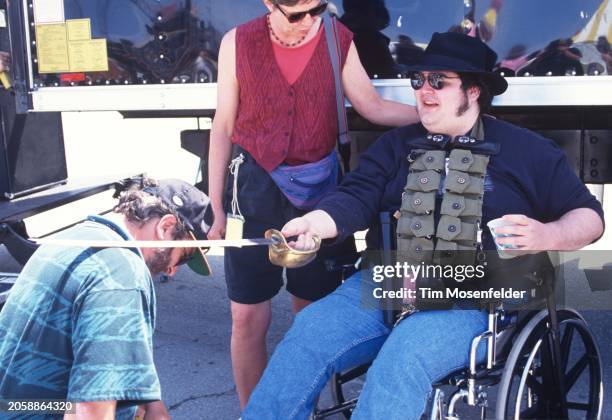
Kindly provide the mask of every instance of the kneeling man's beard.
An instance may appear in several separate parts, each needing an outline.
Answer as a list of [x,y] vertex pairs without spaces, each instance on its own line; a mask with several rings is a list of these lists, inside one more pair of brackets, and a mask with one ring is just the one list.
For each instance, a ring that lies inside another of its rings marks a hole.
[[151,256],[146,259],[145,262],[150,271],[152,275],[156,275],[161,273],[165,271],[169,266],[171,258],[172,248],[156,248]]

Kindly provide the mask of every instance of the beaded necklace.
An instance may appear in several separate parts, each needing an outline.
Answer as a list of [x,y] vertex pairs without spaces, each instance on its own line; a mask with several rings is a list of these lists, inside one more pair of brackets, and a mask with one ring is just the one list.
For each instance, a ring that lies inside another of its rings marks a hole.
[[266,17],[267,19],[267,23],[269,30],[271,34],[278,43],[285,47],[294,47],[302,43],[306,37],[307,37],[308,33],[302,37],[302,38],[297,41],[293,43],[288,43],[281,40],[275,33],[272,27],[270,19],[270,15],[269,13]]

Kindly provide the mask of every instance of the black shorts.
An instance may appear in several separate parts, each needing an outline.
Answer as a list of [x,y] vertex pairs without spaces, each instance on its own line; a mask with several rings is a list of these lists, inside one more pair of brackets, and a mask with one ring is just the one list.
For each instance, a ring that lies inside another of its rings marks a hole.
[[[244,150],[239,149],[237,153],[243,153],[246,159],[239,169],[238,184],[238,203],[245,220],[243,238],[256,238],[263,237],[265,230],[272,228],[280,230],[289,220],[302,215],[306,212],[297,209],[288,201],[265,170]],[[270,299],[278,293],[283,284],[283,268],[269,263],[267,247],[226,248],[224,262],[228,296],[234,302],[246,304],[256,304]],[[330,293],[341,284],[343,273],[338,267],[344,263],[354,262],[357,258],[354,241],[351,237],[343,243],[331,246],[323,246],[314,261],[304,267],[286,270],[287,286],[288,292],[297,297],[312,301],[319,299]],[[230,175],[226,183],[225,208],[230,210],[233,179]],[[335,265],[336,269],[328,269]]]

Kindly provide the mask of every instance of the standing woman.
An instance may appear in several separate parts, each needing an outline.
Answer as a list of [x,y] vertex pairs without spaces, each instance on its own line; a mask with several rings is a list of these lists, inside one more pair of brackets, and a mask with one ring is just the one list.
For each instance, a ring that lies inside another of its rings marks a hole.
[[[219,58],[217,110],[212,127],[209,157],[209,191],[215,219],[207,238],[218,239],[225,237],[227,211],[232,200],[233,177],[225,184],[233,143],[245,158],[240,166],[232,165],[237,181],[237,207],[245,220],[243,235],[247,238],[263,236],[265,229],[282,227],[287,221],[304,213],[290,202],[269,175],[280,165],[293,166],[321,162],[327,158],[335,158],[334,150],[338,134],[337,111],[334,78],[321,16],[327,8],[326,0],[263,0],[269,13],[239,26],[226,34],[221,43]],[[225,248],[225,272],[232,316],[231,353],[234,377],[241,407],[245,406],[267,363],[266,335],[271,319],[271,298],[277,294],[283,284],[281,268],[270,264],[265,247]],[[372,123],[389,126],[399,126],[416,122],[418,118],[414,107],[384,100],[375,91],[360,61],[349,30],[338,22],[338,39],[343,89],[355,110]],[[350,246],[341,244],[335,247],[325,247],[314,262],[302,268],[287,270],[287,290],[291,293],[294,313],[334,290],[340,283],[339,273],[325,270],[324,260],[332,255],[350,251]]]

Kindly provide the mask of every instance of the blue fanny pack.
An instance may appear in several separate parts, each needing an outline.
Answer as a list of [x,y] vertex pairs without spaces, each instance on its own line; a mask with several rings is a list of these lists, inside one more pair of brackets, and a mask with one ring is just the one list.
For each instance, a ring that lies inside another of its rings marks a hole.
[[269,174],[281,191],[295,207],[304,210],[310,210],[317,204],[326,193],[330,191],[338,184],[339,178],[339,165],[335,150],[319,161],[300,165],[293,166],[281,164]]

